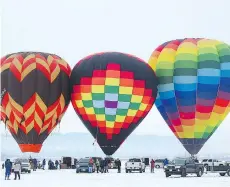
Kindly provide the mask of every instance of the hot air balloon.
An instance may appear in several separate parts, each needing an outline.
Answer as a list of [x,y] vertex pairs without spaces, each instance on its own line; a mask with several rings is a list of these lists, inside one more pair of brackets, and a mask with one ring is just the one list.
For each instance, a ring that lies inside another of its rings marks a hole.
[[170,41],[158,47],[152,54],[149,60],[150,65],[156,73],[158,80],[158,95],[155,103],[162,116],[172,131],[191,155],[196,155],[216,130],[229,112],[230,90],[230,47],[225,43],[219,41],[208,39],[192,39],[182,39]]
[[71,72],[69,65],[61,58],[56,55],[38,52],[20,52],[12,54],[6,56],[1,59],[1,120],[3,121],[18,144],[22,152],[40,152],[43,143],[48,136],[60,121],[70,102],[69,87],[69,79]]
[[77,63],[72,72],[70,80],[71,84],[71,99],[73,107],[83,123],[93,136],[103,151],[107,155],[112,155],[120,146],[123,142],[141,122],[149,112],[154,103],[157,92],[157,81],[154,73],[150,66],[142,60],[127,54],[115,52],[109,52],[105,53],[100,53],[89,56]]

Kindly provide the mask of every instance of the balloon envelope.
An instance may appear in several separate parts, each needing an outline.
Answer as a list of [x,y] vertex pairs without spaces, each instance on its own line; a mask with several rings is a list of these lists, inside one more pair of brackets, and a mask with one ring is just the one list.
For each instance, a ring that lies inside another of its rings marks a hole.
[[166,43],[158,47],[152,54],[149,60],[150,65],[156,73],[159,82],[158,91],[158,95],[156,101],[156,106],[170,128],[183,145],[188,152],[193,155],[198,153],[204,144],[216,130],[229,112],[230,90],[230,48],[227,44],[215,40],[205,39],[191,39],[174,40]]
[[89,56],[79,62],[74,68],[71,75],[71,100],[74,108],[83,123],[94,137],[106,155],[112,155],[119,147],[123,142],[140,123],[149,112],[155,100],[157,92],[157,83],[155,75],[153,71],[149,65],[143,61],[130,55],[114,52],[110,52],[108,53],[100,53]]
[[55,55],[37,52],[20,52],[5,56],[1,60],[1,98],[2,96],[1,105],[1,119],[6,125],[16,141],[19,145],[22,152],[39,152],[44,141],[61,119],[68,106],[70,100],[69,89],[69,78],[71,71],[70,66],[62,59]]

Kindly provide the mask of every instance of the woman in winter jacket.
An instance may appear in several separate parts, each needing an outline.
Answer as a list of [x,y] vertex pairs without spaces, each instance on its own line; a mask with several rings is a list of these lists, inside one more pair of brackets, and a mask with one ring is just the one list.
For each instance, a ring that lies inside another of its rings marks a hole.
[[14,167],[14,172],[15,176],[14,180],[17,180],[17,175],[20,181],[21,166],[21,163],[19,162],[17,162],[15,163],[13,169]]

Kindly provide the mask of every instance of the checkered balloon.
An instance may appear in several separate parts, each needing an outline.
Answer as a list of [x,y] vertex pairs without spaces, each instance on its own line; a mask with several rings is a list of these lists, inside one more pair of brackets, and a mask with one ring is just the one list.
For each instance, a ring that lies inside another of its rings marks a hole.
[[100,146],[106,155],[112,155],[119,147],[122,143],[140,123],[148,113],[152,107],[154,103],[157,91],[157,83],[155,75],[150,66],[140,59],[137,58],[130,55],[114,52],[108,53],[100,53],[86,57],[79,62],[73,69],[71,77],[71,98],[74,109],[84,124],[97,141]]

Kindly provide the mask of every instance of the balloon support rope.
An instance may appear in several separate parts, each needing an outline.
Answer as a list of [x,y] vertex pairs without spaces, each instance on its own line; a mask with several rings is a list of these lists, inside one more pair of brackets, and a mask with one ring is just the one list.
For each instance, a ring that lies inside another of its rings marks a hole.
[[60,122],[58,125],[58,133],[60,133]]

